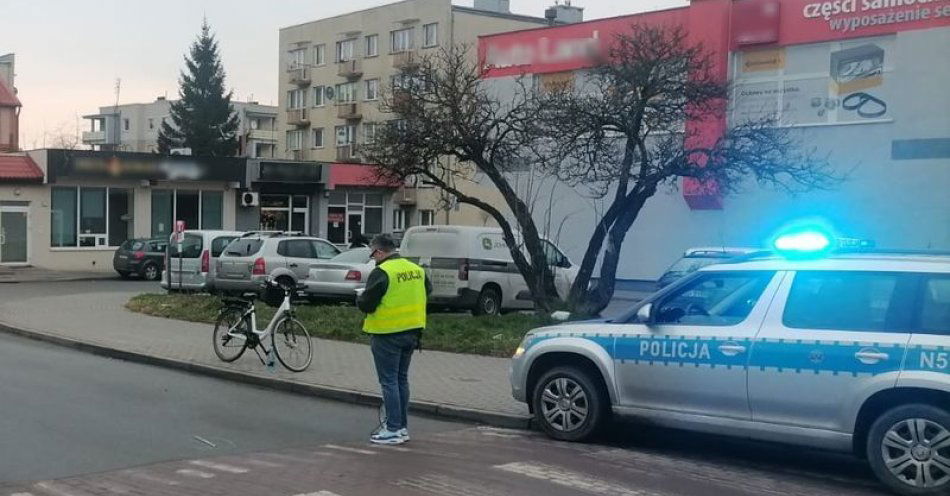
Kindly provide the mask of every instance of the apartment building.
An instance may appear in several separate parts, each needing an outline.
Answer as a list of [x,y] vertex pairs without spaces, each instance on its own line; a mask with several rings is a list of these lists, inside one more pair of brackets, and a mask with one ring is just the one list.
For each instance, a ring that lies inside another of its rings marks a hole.
[[13,53],[0,56],[0,152],[16,151],[18,147],[18,118],[21,104],[16,95],[16,90],[14,84],[14,66],[15,58]]
[[[475,0],[474,7],[454,6],[450,0],[407,0],[378,7],[284,28],[279,33],[281,92],[279,96],[278,135],[279,147],[288,159],[328,162],[337,170],[360,162],[360,146],[373,139],[376,128],[390,118],[379,110],[380,95],[388,87],[398,84],[405,71],[415,66],[421,58],[441,48],[463,43],[471,47],[474,61],[478,37],[482,35],[545,26],[570,20],[580,20],[581,9],[564,5],[550,10],[551,19],[510,13],[508,0]],[[370,236],[379,232],[399,232],[412,225],[443,223],[481,225],[489,223],[489,216],[474,208],[442,202],[440,191],[434,188],[380,185],[370,180],[342,188],[333,194],[343,208],[326,212],[328,236],[335,242],[345,242],[354,230]],[[391,215],[381,226],[374,222],[370,226],[357,212],[368,207],[359,200],[381,194]],[[473,185],[458,185],[483,198],[501,200],[493,189]]]
[[[83,116],[89,123],[89,129],[82,134],[82,142],[96,150],[138,152],[157,152],[158,135],[163,122],[171,122],[170,109],[173,100],[168,100],[164,97],[159,97],[153,102],[100,107],[99,113]],[[274,158],[277,154],[277,107],[260,104],[254,101],[244,102],[233,101],[232,105],[239,118],[240,123],[238,133],[240,146],[238,155],[253,158]]]

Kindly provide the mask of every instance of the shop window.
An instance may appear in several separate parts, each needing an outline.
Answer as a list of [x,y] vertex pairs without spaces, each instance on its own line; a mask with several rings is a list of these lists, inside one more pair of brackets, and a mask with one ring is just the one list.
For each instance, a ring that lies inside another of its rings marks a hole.
[[65,247],[76,246],[77,240],[76,222],[78,211],[78,201],[76,188],[62,188],[56,187],[52,189],[51,214],[51,247]]
[[333,205],[345,205],[347,200],[346,192],[337,190],[329,192],[328,204]]
[[51,247],[92,247],[119,246],[132,236],[132,190],[115,188],[96,188],[54,187],[51,193]]
[[201,229],[222,229],[223,225],[223,192],[215,191],[201,192]]
[[174,192],[171,190],[153,190],[151,196],[151,233],[152,237],[168,238],[173,229],[174,204],[173,202]]
[[200,203],[198,191],[184,191],[180,190],[176,192],[176,220],[183,220],[187,229],[200,229],[199,216]]
[[366,206],[364,213],[365,217],[364,226],[364,234],[373,235],[382,233],[383,217],[383,211],[382,207],[370,207]]
[[309,197],[304,195],[261,195],[261,213],[260,221],[261,229],[266,230],[309,232]]

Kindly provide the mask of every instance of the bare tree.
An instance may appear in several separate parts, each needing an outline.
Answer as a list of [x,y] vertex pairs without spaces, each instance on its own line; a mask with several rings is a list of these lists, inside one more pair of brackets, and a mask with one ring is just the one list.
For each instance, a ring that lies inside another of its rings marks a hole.
[[[635,25],[611,39],[602,60],[578,82],[549,88],[540,99],[540,120],[551,145],[565,161],[547,162],[549,172],[571,186],[583,187],[604,200],[604,209],[591,237],[569,297],[570,308],[582,314],[597,314],[606,307],[613,295],[620,252],[624,239],[648,199],[664,184],[675,185],[678,178],[693,178],[712,194],[736,193],[749,179],[764,185],[793,191],[832,187],[841,179],[831,173],[827,160],[806,149],[771,118],[739,123],[714,140],[704,140],[692,124],[721,119],[727,110],[728,83],[715,73],[710,55],[700,46],[689,45],[685,30],[679,27]],[[598,261],[601,266],[597,285],[589,285]]]
[[[439,187],[455,201],[479,208],[500,226],[514,262],[523,276],[539,309],[550,310],[558,297],[553,275],[535,219],[531,186],[518,181],[512,171],[550,168],[552,157],[547,151],[548,146],[537,128],[537,103],[532,88],[520,81],[511,94],[494,95],[482,84],[480,68],[469,56],[468,46],[460,45],[442,49],[438,54],[423,58],[417,67],[398,76],[393,87],[383,90],[381,110],[396,117],[377,130],[374,140],[364,148],[363,160],[377,165],[382,176],[401,181],[415,177]],[[486,180],[499,192],[504,202],[500,205],[466,192],[465,183]]]

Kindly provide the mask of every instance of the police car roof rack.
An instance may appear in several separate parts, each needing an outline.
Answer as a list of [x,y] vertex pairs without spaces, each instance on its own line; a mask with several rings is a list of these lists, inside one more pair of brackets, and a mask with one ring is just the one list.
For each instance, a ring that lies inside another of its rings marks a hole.
[[253,237],[255,236],[272,238],[273,237],[292,236],[301,236],[306,235],[301,231],[262,231],[248,231],[242,234],[240,238]]

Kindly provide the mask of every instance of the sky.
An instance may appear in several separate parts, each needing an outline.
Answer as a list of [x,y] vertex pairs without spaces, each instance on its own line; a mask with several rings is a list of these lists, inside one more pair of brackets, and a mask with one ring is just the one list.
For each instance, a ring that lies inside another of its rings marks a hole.
[[[63,134],[73,135],[90,125],[81,116],[97,113],[100,106],[114,105],[116,80],[121,79],[119,103],[151,102],[158,96],[177,97],[178,75],[183,66],[183,57],[199,32],[202,19],[206,15],[218,41],[229,87],[238,100],[256,100],[263,104],[276,104],[278,87],[278,28],[390,3],[394,0],[209,0],[2,0],[0,7],[0,54],[16,53],[16,84],[22,104],[20,146],[25,149],[41,148]],[[687,5],[688,0],[573,0],[573,5],[583,7],[586,20]],[[544,9],[553,4],[554,0],[511,0],[511,12],[542,17]],[[473,0],[452,0],[455,5],[471,6]]]

